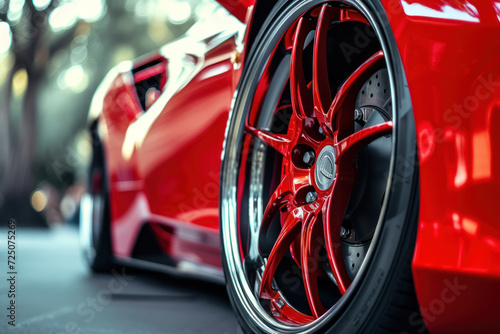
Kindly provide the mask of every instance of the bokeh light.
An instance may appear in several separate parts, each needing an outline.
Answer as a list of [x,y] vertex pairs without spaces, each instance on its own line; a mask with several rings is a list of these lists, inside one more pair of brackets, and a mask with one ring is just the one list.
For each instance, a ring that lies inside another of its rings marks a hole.
[[37,10],[43,10],[47,8],[50,5],[51,1],[52,0],[33,0],[33,4]]
[[103,4],[102,0],[75,0],[75,3],[78,17],[83,20],[87,22],[94,22],[100,19],[104,15],[105,11],[105,7]]
[[27,73],[25,69],[19,69],[14,75],[12,83],[13,96],[18,98],[22,96],[25,92],[27,88],[28,84],[28,77]]
[[103,18],[106,11],[106,7],[102,0],[67,0],[58,7],[53,10],[49,17],[49,23],[54,32],[57,32],[65,30],[75,25],[78,20],[82,20],[86,22],[95,22]]
[[31,205],[35,211],[39,212],[43,211],[46,207],[48,202],[48,198],[45,192],[39,189],[32,193],[30,200]]
[[72,3],[66,3],[56,8],[55,8],[49,16],[49,23],[54,32],[58,32],[69,28],[75,24],[77,20],[77,10],[76,6]]
[[11,0],[9,6],[8,12],[7,13],[7,17],[9,21],[13,24],[17,24],[19,21],[22,15],[23,8],[25,4],[25,0]]
[[5,22],[0,21],[0,42],[1,40],[0,47],[0,56],[4,54],[9,51],[10,48],[12,43],[12,32],[11,32],[9,24]]
[[82,65],[73,65],[65,71],[60,74],[58,78],[58,84],[61,89],[69,89],[76,93],[82,92],[87,88],[89,81],[88,75],[85,71]]
[[191,8],[190,4],[186,2],[174,2],[170,4],[170,9],[168,12],[168,17],[171,22],[172,23],[178,25],[183,24],[187,22],[191,16],[192,11]]

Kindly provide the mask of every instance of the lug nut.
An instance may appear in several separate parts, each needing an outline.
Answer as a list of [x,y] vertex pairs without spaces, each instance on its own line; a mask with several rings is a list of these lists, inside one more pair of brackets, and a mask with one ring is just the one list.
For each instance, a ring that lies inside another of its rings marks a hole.
[[309,204],[313,202],[316,201],[317,197],[317,193],[313,191],[306,193],[306,197],[305,199],[308,205]]
[[348,230],[342,226],[341,225],[340,232],[340,237],[346,239],[344,238],[348,238],[350,234]]
[[355,115],[354,117],[356,121],[362,121],[364,118],[364,114],[362,110],[360,109],[355,109]]
[[276,302],[276,303],[279,308],[283,308],[284,306],[284,302],[280,299],[279,298]]
[[308,151],[304,153],[303,158],[303,162],[309,166],[310,167],[314,164],[315,156],[315,155],[314,151]]

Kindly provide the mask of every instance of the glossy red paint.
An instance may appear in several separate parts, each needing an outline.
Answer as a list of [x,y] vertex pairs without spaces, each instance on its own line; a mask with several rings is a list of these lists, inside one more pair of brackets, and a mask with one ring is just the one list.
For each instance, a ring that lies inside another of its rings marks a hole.
[[[198,265],[208,267],[221,273],[218,227],[218,195],[221,151],[225,128],[233,93],[233,65],[231,59],[236,49],[236,34],[223,33],[200,40],[182,40],[143,60],[136,67],[141,66],[141,70],[132,72],[132,66],[126,63],[114,70],[116,76],[109,88],[103,103],[99,127],[105,150],[110,186],[113,249],[116,256],[123,259],[133,257],[134,244],[145,222],[150,224],[161,247],[168,256],[179,265]],[[143,111],[135,91],[135,83],[161,73],[167,65],[168,80],[160,96],[147,111]],[[159,55],[162,62],[156,64]],[[149,61],[153,66],[147,67]]]
[[240,20],[240,21],[245,22],[246,17],[248,8],[252,6],[255,2],[255,0],[217,0],[220,4],[226,8],[230,13]]
[[419,230],[413,265],[414,276],[418,298],[427,326],[432,333],[449,332],[498,332],[498,307],[496,302],[500,297],[500,234],[496,195],[500,186],[500,136],[496,129],[500,116],[500,1],[482,0],[456,1],[438,0],[383,0],[399,49],[405,70],[413,105],[419,144],[420,192]]

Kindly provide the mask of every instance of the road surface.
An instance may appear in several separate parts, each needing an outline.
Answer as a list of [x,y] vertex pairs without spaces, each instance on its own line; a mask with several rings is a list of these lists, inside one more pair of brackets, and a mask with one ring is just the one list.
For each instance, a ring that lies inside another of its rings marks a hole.
[[1,314],[0,333],[53,334],[113,334],[206,333],[229,334],[242,333],[232,312],[224,286],[194,280],[174,278],[161,274],[119,268],[112,274],[91,274],[84,264],[78,248],[78,234],[76,229],[60,228],[53,230],[17,229],[17,247],[15,287],[15,327],[8,325],[10,301],[8,293],[10,286],[6,257],[7,247],[7,229],[0,230],[0,268],[3,278],[0,284],[0,304]]

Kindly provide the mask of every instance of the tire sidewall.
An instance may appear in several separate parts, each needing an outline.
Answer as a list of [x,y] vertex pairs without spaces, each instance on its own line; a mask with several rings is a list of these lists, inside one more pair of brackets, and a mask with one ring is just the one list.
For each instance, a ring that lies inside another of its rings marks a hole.
[[[104,149],[97,130],[97,123],[90,130],[92,138],[93,148],[92,160],[89,169],[89,178],[87,186],[88,191],[92,188],[91,181],[94,170],[99,170],[102,174],[102,188],[101,193],[102,209],[101,221],[98,225],[100,230],[95,240],[94,236],[94,222],[90,220],[89,237],[90,242],[89,249],[84,249],[83,252],[89,266],[94,272],[104,272],[112,268],[113,260],[111,241],[110,210],[109,183],[105,157]],[[92,220],[95,214],[91,211]],[[86,195],[92,196],[88,192]]]

